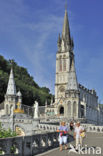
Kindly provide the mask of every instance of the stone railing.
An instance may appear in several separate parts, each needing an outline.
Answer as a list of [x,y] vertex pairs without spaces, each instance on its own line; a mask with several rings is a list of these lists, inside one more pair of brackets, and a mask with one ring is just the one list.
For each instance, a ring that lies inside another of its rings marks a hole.
[[35,155],[51,149],[57,147],[58,147],[59,143],[58,140],[59,136],[58,138],[58,133],[54,132],[50,133],[42,134],[37,134],[32,136],[18,137],[12,138],[0,139],[0,153],[3,153],[1,154],[0,155],[1,155],[16,156],[14,155],[21,156],[33,156]]
[[82,125],[86,130],[88,132],[103,133],[103,126],[98,126],[86,124],[82,124]]
[[[88,132],[103,133],[103,126],[97,126],[90,124],[81,124],[86,130]],[[59,126],[48,124],[38,124],[37,126],[38,130],[44,131],[55,132],[56,132],[56,131],[59,127]],[[69,126],[69,125],[68,124],[68,126]]]
[[59,126],[48,124],[38,124],[37,127],[39,130],[52,132],[56,132],[56,131],[59,127]]

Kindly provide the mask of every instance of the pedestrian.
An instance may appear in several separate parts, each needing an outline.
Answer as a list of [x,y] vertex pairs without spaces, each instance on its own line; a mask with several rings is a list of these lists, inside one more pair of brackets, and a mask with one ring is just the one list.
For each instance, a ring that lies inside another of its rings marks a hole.
[[84,129],[80,124],[80,122],[77,122],[76,125],[74,132],[74,137],[76,141],[76,150],[78,150],[79,145],[82,147],[83,136],[82,136],[85,131]]
[[74,128],[74,124],[72,120],[70,123],[70,129],[72,132]]
[[67,139],[69,130],[68,127],[67,127],[65,122],[63,122],[65,121],[61,122],[61,124],[58,130],[56,131],[59,132],[59,137],[60,151],[64,150],[63,149],[63,146],[62,146],[64,142],[65,148],[66,151],[67,149]]

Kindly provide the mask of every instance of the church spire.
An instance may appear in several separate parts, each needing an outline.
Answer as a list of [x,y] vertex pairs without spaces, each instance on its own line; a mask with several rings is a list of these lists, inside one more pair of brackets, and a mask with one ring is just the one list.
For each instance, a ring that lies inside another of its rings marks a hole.
[[66,5],[65,12],[64,21],[62,33],[62,39],[63,39],[68,42],[69,45],[71,43],[70,30],[68,16],[67,7]]
[[74,62],[74,58],[73,58],[70,69],[68,77],[68,81],[67,90],[78,90],[78,85],[76,73]]
[[11,69],[8,83],[6,95],[16,95],[16,89],[14,77],[13,72],[13,68],[11,66]]

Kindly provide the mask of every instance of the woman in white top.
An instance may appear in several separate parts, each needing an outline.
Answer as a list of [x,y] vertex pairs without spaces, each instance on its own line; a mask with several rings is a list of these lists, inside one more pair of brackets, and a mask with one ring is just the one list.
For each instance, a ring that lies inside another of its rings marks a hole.
[[76,140],[76,150],[77,150],[79,145],[82,146],[82,138],[81,133],[85,131],[83,127],[81,125],[80,127],[80,122],[77,122],[76,125],[74,132],[74,137]]

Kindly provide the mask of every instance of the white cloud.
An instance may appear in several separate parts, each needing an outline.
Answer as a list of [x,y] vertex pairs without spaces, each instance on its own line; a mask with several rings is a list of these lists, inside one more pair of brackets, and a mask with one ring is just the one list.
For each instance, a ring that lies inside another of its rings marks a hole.
[[[46,18],[42,16],[42,22],[41,21],[35,24],[36,23],[30,24],[32,23],[28,23],[25,25],[21,25],[28,28],[26,29],[29,29],[33,31],[31,32],[36,32],[36,34],[38,34],[33,42],[34,44],[31,45],[31,47],[27,44],[27,40],[26,39],[22,40],[21,41],[22,48],[25,53],[26,56],[29,62],[31,63],[32,69],[34,69],[34,70],[33,74],[35,79],[40,85],[48,87],[53,91],[54,91],[54,83],[55,75],[51,75],[55,72],[55,66],[56,58],[55,60],[56,51],[52,52],[51,53],[51,49],[47,48],[49,42],[51,42],[51,36],[54,35],[56,34],[54,33],[61,31],[61,25],[63,21],[63,18],[56,16],[48,16],[45,21],[44,19]],[[55,43],[54,47],[56,47],[53,49],[56,49],[57,43]]]

